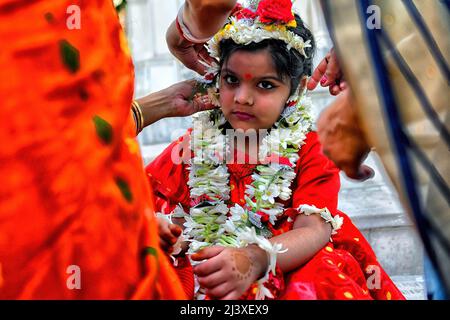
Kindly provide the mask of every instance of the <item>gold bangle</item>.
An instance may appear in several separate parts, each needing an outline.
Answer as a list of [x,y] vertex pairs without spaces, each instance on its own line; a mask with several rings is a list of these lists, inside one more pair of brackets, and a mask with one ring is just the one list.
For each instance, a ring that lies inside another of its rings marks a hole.
[[136,135],[137,135],[141,132],[144,127],[144,119],[141,107],[140,106],[136,100],[135,99],[132,103],[132,107],[133,117],[135,121],[136,127]]
[[138,133],[139,133],[143,130],[144,126],[144,120],[143,113],[141,107],[138,103],[137,101],[134,101],[135,110],[136,110],[137,117],[139,120],[139,126],[137,132]]
[[135,126],[136,134],[136,136],[139,132],[139,119],[137,115],[136,109],[134,105],[134,101],[133,103],[132,101],[131,108],[132,113]]

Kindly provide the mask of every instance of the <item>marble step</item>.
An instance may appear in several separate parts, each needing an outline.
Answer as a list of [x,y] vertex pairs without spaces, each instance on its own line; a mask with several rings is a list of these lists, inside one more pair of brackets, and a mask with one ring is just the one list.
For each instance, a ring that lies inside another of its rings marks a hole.
[[381,265],[390,276],[403,275],[423,275],[423,261],[424,251],[422,243],[415,230],[411,227],[396,227],[392,228],[377,228],[366,230],[362,232],[374,251]]
[[391,227],[412,225],[405,212],[399,200],[398,194],[393,187],[388,176],[385,171],[383,166],[375,153],[371,153],[366,159],[365,164],[373,168],[375,172],[374,177],[363,182],[355,181],[348,178],[341,171],[341,188],[339,194],[339,203],[338,208],[348,214],[359,229],[363,230],[380,227]]
[[392,186],[390,180],[376,154],[371,153],[365,163],[375,169],[375,176],[370,180],[363,182],[356,182],[347,178],[341,173],[341,189],[339,195],[339,209],[345,212],[364,235],[372,247],[378,259],[383,267],[390,276],[410,276],[423,274],[423,246],[414,225],[400,203],[398,195]]
[[407,300],[427,300],[426,293],[426,288],[424,278],[422,275],[412,275],[410,276],[393,276],[391,277],[394,282],[398,288],[403,294]]
[[152,161],[160,154],[162,153],[165,148],[170,144],[168,143],[162,143],[160,144],[144,145],[140,145],[141,152],[144,164],[145,165],[149,164]]

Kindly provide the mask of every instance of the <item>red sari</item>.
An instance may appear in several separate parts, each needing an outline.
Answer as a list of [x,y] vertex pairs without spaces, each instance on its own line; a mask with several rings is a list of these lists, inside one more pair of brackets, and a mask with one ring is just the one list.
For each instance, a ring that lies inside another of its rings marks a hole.
[[[381,267],[372,249],[364,237],[352,223],[348,216],[337,210],[338,192],[340,187],[339,172],[332,162],[323,156],[316,132],[310,132],[299,153],[300,157],[295,168],[297,176],[292,185],[293,195],[288,201],[283,202],[285,207],[285,217],[278,220],[273,230],[274,236],[293,229],[293,222],[287,222],[287,213],[303,204],[313,205],[319,208],[327,207],[333,215],[337,214],[344,218],[343,226],[332,236],[332,240],[309,261],[297,269],[284,275],[285,285],[277,299],[378,299],[382,300],[405,299],[401,293]],[[146,168],[154,190],[156,207],[159,212],[170,213],[179,202],[188,213],[190,199],[190,193],[187,184],[189,174],[186,164],[174,164],[170,155],[181,150],[180,146],[187,143],[186,135],[173,143]],[[252,183],[251,177],[256,165],[229,164],[231,197],[230,206],[235,203],[244,204],[245,185]],[[178,269],[188,295],[193,298],[193,277],[192,268],[186,262]]]

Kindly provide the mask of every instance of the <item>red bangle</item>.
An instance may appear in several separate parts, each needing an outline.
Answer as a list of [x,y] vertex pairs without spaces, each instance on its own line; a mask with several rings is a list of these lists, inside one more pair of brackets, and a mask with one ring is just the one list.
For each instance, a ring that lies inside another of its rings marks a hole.
[[211,38],[199,39],[198,39],[194,36],[191,33],[185,24],[184,24],[182,15],[183,13],[184,6],[182,6],[179,11],[176,18],[176,23],[177,29],[181,37],[185,40],[191,43],[196,44],[203,44],[207,42]]
[[176,22],[176,26],[180,36],[185,40],[189,42],[192,42],[188,40],[185,36],[181,28],[178,18],[178,15],[175,20]]

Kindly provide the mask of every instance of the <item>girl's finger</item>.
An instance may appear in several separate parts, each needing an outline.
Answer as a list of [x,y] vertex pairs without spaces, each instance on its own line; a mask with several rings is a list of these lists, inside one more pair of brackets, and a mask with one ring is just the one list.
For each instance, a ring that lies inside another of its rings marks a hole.
[[309,80],[307,84],[307,89],[309,90],[313,90],[321,80],[327,69],[327,62],[325,58],[319,63],[319,64],[314,71]]
[[222,246],[212,246],[214,247],[210,247],[203,249],[196,253],[191,256],[191,258],[195,261],[200,261],[202,260],[211,258],[216,256],[220,253],[226,248]]
[[218,271],[218,272],[213,273],[203,277],[198,277],[199,285],[205,288],[213,288],[227,281],[227,277],[226,276],[225,277],[223,272]]
[[223,300],[235,300],[239,299],[242,294],[239,293],[235,290],[233,290],[230,292],[222,298],[220,299]]
[[226,296],[233,291],[234,288],[230,282],[225,282],[213,288],[209,289],[206,290],[206,294],[209,296],[217,299],[221,299]]
[[177,226],[179,225],[174,224],[170,224],[169,227],[169,229],[172,235],[177,238],[181,235],[182,231],[181,227]]
[[172,246],[166,241],[162,239],[160,239],[160,243],[159,241],[160,246],[165,252],[169,251],[169,250]]
[[339,94],[341,91],[340,86],[335,84],[335,85],[330,86],[329,89],[330,94],[335,96]]

